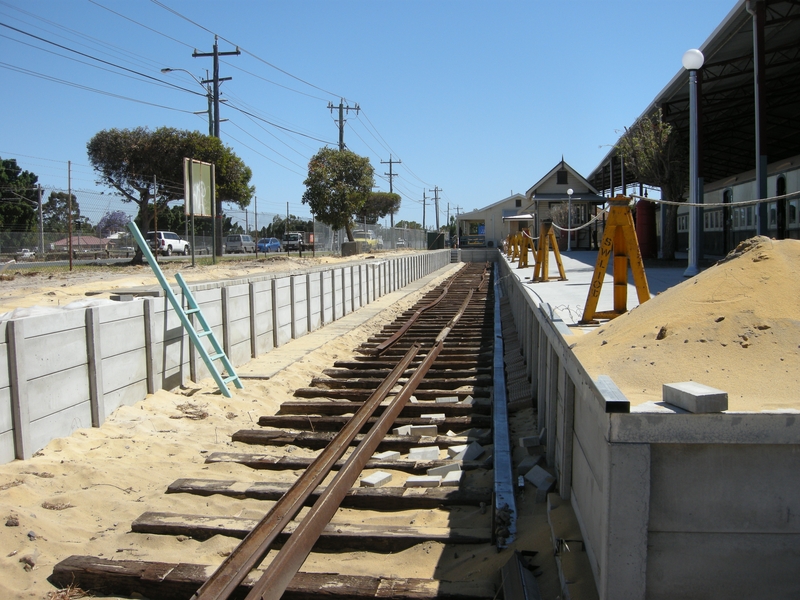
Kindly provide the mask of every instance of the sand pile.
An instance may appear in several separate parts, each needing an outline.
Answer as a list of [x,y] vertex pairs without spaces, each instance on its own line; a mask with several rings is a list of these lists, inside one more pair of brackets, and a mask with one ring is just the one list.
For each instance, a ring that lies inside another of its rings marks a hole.
[[662,383],[694,381],[727,391],[729,395],[729,410],[748,411],[800,409],[800,240],[775,241],[761,236],[744,242],[722,262],[580,338],[573,350],[592,376],[609,375],[634,404],[661,400]]

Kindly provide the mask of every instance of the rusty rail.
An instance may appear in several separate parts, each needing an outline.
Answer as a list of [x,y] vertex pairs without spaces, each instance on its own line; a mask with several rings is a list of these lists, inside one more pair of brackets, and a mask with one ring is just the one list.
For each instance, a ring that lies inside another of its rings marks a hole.
[[418,345],[413,345],[384,381],[358,410],[351,419],[288,491],[234,550],[196,593],[193,598],[199,600],[224,600],[230,596],[253,568],[261,562],[276,538],[288,523],[297,513],[314,490],[324,479],[347,449],[352,441],[401,377],[421,349]]
[[245,600],[279,600],[307,557],[320,534],[338,509],[343,499],[354,483],[377,447],[441,351],[448,334],[464,313],[473,295],[471,289],[459,310],[437,337],[432,349],[370,431],[349,458],[345,465],[312,508],[248,594]]

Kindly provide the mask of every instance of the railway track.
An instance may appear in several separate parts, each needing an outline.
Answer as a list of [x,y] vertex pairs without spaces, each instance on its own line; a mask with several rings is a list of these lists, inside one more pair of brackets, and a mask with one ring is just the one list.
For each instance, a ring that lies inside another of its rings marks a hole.
[[[239,430],[231,440],[253,448],[251,452],[216,452],[208,454],[206,464],[235,463],[251,468],[252,481],[186,478],[170,482],[166,493],[229,496],[231,509],[226,515],[201,515],[146,511],[130,525],[136,534],[185,536],[200,540],[220,535],[243,539],[215,570],[200,564],[108,560],[101,557],[73,556],[56,565],[51,582],[110,594],[138,593],[150,598],[311,598],[323,594],[340,598],[376,597],[473,599],[497,597],[496,583],[482,578],[451,581],[408,577],[325,574],[299,571],[310,552],[381,552],[388,562],[394,553],[430,542],[444,544],[457,556],[505,544],[509,518],[493,511],[491,401],[494,386],[496,329],[490,265],[468,265],[428,294],[399,319],[362,343],[355,358],[336,362],[294,393],[297,400],[283,403],[278,414],[260,416],[257,429]],[[402,514],[444,510],[466,515],[442,527],[387,524],[358,523],[359,510],[393,514],[392,523],[402,522]],[[241,498],[265,501],[262,520],[236,516]],[[293,484],[269,479],[276,470],[300,472]],[[353,523],[330,522],[336,511],[348,511]],[[293,456],[301,448],[307,456]]]

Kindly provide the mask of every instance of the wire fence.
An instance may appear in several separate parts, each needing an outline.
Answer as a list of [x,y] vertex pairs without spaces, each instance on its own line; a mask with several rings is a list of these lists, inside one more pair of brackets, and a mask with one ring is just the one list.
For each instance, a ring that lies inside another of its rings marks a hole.
[[[135,255],[136,245],[127,228],[128,222],[134,219],[138,210],[137,203],[124,201],[120,196],[91,190],[69,190],[53,187],[43,187],[31,190],[17,199],[4,198],[0,206],[0,273],[10,270],[62,271],[84,265],[102,265],[127,262]],[[335,230],[310,218],[224,206],[223,236],[240,233],[250,235],[254,242],[264,238],[282,238],[285,231],[313,232],[313,246],[305,249],[337,255],[341,253],[342,243],[348,241],[345,230]],[[149,228],[172,232],[188,242],[196,256],[211,255],[213,246],[211,218],[195,218],[194,225],[185,217],[183,203],[175,203],[165,208],[160,205]],[[422,230],[383,227],[379,224],[366,224],[371,241],[368,250],[426,249],[426,232]],[[364,226],[356,223],[353,227],[357,239]]]

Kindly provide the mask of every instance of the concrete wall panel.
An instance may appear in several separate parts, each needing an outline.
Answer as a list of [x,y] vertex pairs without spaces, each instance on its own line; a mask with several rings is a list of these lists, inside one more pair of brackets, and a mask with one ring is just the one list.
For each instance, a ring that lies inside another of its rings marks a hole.
[[[54,372],[70,369],[75,366],[87,363],[87,352],[85,328],[56,331],[50,335],[31,337],[26,336],[25,345],[25,354],[26,368],[28,379],[32,380]],[[26,321],[26,335],[28,330]]]
[[142,380],[110,392],[105,394],[103,398],[106,414],[109,414],[121,406],[130,406],[142,400],[147,394],[147,385],[146,380]]
[[[59,412],[89,400],[88,365],[81,365],[70,369],[60,371],[28,381],[29,415],[31,423],[40,420],[53,413]],[[91,426],[91,420],[85,423],[81,426]]]
[[274,320],[275,346],[279,347],[287,343],[291,340],[292,321],[291,290],[291,277],[283,277],[277,278],[273,281],[273,302]]
[[7,431],[5,432],[0,432],[0,464],[11,462],[16,458],[15,454],[14,439],[13,431]]
[[0,434],[11,430],[13,426],[11,406],[11,392],[10,387],[0,388]]
[[677,598],[701,598],[705,600],[728,600],[732,598],[766,599],[783,598],[800,598],[800,578],[797,573],[800,562],[800,535],[789,533],[779,533],[743,536],[720,532],[689,533],[673,532],[652,532],[648,541],[646,597],[650,600],[673,600]]
[[135,351],[104,358],[101,363],[103,373],[104,395],[134,384],[146,381],[147,373],[146,369],[145,350],[142,348]]
[[308,301],[307,276],[304,274],[291,277],[292,305],[292,337],[296,339],[305,335],[308,331]]
[[308,306],[308,326],[310,331],[314,331],[318,329],[322,326],[322,322],[321,318],[322,310],[321,287],[320,283],[321,279],[321,272],[307,274]]
[[69,436],[75,430],[92,426],[91,413],[89,402],[87,399],[85,402],[72,406],[58,412],[50,414],[38,420],[31,422],[31,444],[34,452],[44,448],[52,439]]

